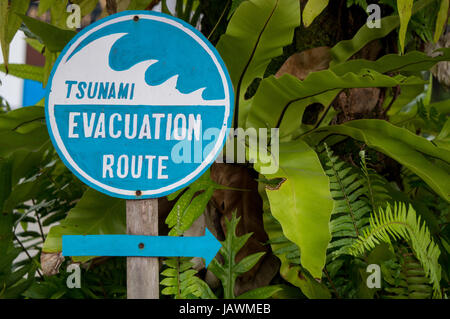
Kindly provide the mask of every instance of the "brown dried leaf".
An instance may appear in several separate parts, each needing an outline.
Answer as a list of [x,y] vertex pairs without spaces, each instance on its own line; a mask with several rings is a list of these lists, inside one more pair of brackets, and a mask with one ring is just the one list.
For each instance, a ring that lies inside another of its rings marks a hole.
[[281,67],[275,76],[280,77],[287,73],[297,77],[301,80],[305,79],[309,73],[318,71],[328,69],[330,61],[331,61],[330,48],[323,46],[303,51],[299,53],[296,53],[289,57]]
[[364,114],[372,112],[375,108],[379,99],[380,95],[380,88],[353,88],[340,93],[337,98],[337,103],[345,113],[351,115],[360,114]]
[[42,252],[41,255],[40,259],[41,263],[41,267],[44,275],[49,276],[55,275],[59,273],[59,269],[64,259],[61,252],[55,253],[46,253]]

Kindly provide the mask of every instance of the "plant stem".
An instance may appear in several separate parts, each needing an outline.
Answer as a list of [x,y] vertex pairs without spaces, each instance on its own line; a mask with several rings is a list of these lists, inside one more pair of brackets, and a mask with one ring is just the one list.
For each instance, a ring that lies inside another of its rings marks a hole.
[[329,274],[326,269],[327,268],[323,268],[323,271],[325,274],[332,287],[337,299],[341,299],[341,298],[331,278],[329,275]]
[[393,88],[394,94],[392,98],[392,99],[389,104],[383,112],[382,115],[385,116],[387,115],[387,113],[390,109],[394,103],[397,99],[400,93],[400,87],[398,84],[394,89]]
[[[14,238],[19,244],[31,262],[34,262],[33,259],[27,250],[16,235],[14,232]],[[41,279],[43,280],[44,278],[42,274],[38,268],[37,267],[37,272]]]
[[[43,230],[42,224],[40,218],[38,210],[35,210],[35,214],[37,218],[39,228],[40,232],[43,242],[44,244],[45,240],[45,236]],[[35,207],[36,203],[34,199],[32,199],[32,202]]]
[[231,2],[231,0],[228,0],[217,22],[210,33],[207,38],[209,40],[210,38],[214,33],[218,26],[221,22]]

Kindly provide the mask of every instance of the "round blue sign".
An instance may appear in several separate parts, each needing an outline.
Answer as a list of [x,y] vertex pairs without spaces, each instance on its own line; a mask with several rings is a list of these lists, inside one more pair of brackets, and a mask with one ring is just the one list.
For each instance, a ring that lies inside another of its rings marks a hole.
[[92,188],[112,196],[129,199],[162,197],[169,194],[193,182],[211,165],[223,147],[231,124],[234,95],[231,82],[224,63],[215,49],[201,33],[187,23],[167,15],[146,11],[126,11],[105,18],[85,28],[73,38],[60,55],[54,66],[47,85],[46,116],[50,137],[59,155],[65,164],[75,175]]

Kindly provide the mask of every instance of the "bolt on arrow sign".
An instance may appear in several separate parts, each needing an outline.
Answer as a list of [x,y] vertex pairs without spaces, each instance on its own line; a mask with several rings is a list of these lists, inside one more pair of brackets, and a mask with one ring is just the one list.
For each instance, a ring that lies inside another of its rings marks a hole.
[[62,235],[63,256],[116,256],[139,257],[204,257],[206,268],[214,258],[221,247],[221,243],[215,238],[207,228],[205,228],[205,235],[198,237],[151,236],[141,235]]

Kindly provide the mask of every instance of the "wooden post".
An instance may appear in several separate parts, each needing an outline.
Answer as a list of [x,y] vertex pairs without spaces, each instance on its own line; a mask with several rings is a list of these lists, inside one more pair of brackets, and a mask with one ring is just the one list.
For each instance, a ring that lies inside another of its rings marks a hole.
[[[159,261],[157,257],[127,257],[127,299],[159,299]],[[126,207],[127,234],[138,235],[143,235],[158,236],[158,199],[148,199],[144,200],[126,200]]]

